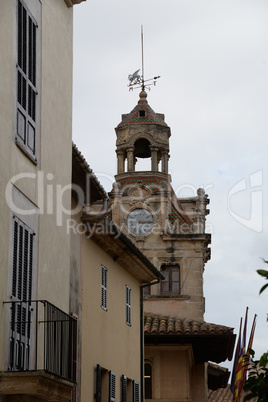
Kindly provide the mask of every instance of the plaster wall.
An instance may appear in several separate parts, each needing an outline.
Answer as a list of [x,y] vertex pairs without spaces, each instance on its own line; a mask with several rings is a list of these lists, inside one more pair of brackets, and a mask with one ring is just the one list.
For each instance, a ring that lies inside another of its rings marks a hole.
[[[96,384],[96,365],[98,364],[107,370],[111,370],[116,373],[116,400],[120,400],[120,378],[123,374],[130,379],[140,381],[140,284],[134,277],[115,261],[100,247],[90,238],[83,236],[82,245],[83,284],[82,319],[82,356],[81,401],[93,401]],[[101,264],[107,268],[107,312],[101,308]],[[126,325],[126,285],[131,286],[131,326]]]
[[193,402],[207,402],[208,398],[207,376],[207,365],[205,364],[198,364],[200,365],[195,365],[192,370],[192,384],[191,388],[192,392],[192,398]]
[[191,401],[191,372],[193,363],[192,356],[192,350],[190,345],[178,346],[168,346],[170,345],[156,346],[146,345],[145,352],[145,361],[151,363],[152,367],[152,401],[168,401],[172,402],[187,401]]
[[[11,202],[14,185],[25,198],[30,200],[38,212],[38,232],[37,287],[36,298],[46,299],[65,311],[69,313],[69,265],[70,243],[66,228],[66,224],[70,208],[70,194],[67,190],[71,176],[72,92],[72,55],[73,9],[66,6],[64,0],[45,0],[25,1],[26,6],[33,6],[33,15],[37,9],[42,22],[39,27],[41,31],[41,44],[38,62],[40,66],[41,77],[38,95],[40,102],[40,153],[36,164],[15,144],[16,116],[16,0],[0,1],[0,49],[2,57],[0,59],[0,74],[2,78],[0,89],[0,119],[1,123],[0,132],[1,143],[0,150],[0,186],[1,190],[0,205],[0,217],[2,232],[0,247],[0,268],[1,272],[0,291],[1,321],[5,323],[6,309],[2,302],[9,299],[8,280],[8,267],[10,263],[10,245],[12,207]],[[0,369],[4,369],[5,342],[0,342]],[[0,339],[6,339],[6,326],[1,324]]]

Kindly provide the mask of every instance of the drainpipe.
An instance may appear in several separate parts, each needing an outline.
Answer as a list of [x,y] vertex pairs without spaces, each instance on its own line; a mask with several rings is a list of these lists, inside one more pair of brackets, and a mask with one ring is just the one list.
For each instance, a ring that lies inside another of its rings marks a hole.
[[143,288],[148,286],[152,286],[158,283],[160,283],[161,277],[159,277],[156,281],[142,285],[140,287],[140,376],[141,382],[140,389],[141,393],[140,402],[144,402],[144,318],[143,297]]

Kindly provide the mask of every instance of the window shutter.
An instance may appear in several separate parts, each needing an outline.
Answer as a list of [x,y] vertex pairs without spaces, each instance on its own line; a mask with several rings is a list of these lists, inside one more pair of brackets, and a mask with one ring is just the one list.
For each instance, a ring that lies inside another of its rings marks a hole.
[[126,402],[127,400],[127,377],[123,375],[121,377],[121,402]]
[[96,392],[95,396],[96,402],[101,402],[101,395],[102,381],[102,377],[101,366],[98,364],[96,368]]
[[18,253],[19,257],[18,262],[18,269],[17,267],[18,273],[18,278],[17,287],[18,285],[17,296],[20,301],[21,300],[22,282],[22,274],[23,256],[23,229],[22,225],[19,225],[19,249]]
[[131,289],[130,287],[126,285],[126,323],[129,325],[131,325]]
[[107,310],[107,269],[103,266],[101,266],[101,307],[105,310]]
[[71,393],[71,402],[77,402],[77,388],[75,387],[73,387]]
[[140,401],[139,388],[139,382],[134,380],[133,383],[133,402],[138,402]]
[[110,371],[109,372],[109,402],[115,402],[116,390],[116,374],[114,372]]
[[13,236],[13,263],[12,282],[12,296],[16,297],[17,293],[17,269],[18,249],[18,223],[15,219],[14,221]]
[[32,279],[33,261],[33,233],[30,233],[29,248],[29,264],[28,281],[28,300],[31,301],[32,297]]
[[16,139],[21,146],[27,151],[30,156],[35,156],[36,152],[36,129],[35,125],[36,117],[36,96],[37,92],[36,85],[36,51],[37,47],[36,38],[36,34],[37,26],[27,9],[23,6],[22,2],[18,0],[17,40],[18,49],[17,50],[17,135]]
[[12,300],[13,302],[11,308],[11,320],[10,327],[11,331],[10,340],[10,360],[9,367],[13,368],[15,363],[16,369],[29,369],[29,356],[30,346],[31,324],[31,309],[33,262],[33,238],[34,234],[32,230],[28,227],[16,217],[14,217],[13,230],[13,252],[12,275]]
[[72,337],[73,343],[72,341],[73,346],[72,355],[72,377],[76,382],[77,378],[77,357],[78,337],[78,325],[77,316],[76,316],[73,314],[71,314],[74,319],[70,322],[71,326],[71,331]]

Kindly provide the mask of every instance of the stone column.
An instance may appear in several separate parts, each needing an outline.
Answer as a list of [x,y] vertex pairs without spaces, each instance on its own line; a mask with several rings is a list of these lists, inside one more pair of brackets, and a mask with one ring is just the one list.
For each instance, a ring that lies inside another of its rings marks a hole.
[[154,171],[158,171],[157,155],[158,149],[158,148],[154,146],[150,146],[151,154],[151,170]]
[[162,173],[164,173],[168,174],[168,161],[169,157],[168,155],[168,151],[164,150],[162,153]]
[[122,150],[118,150],[117,152],[116,150],[117,156],[117,174],[120,174],[125,172],[124,163],[124,151]]
[[127,149],[127,171],[130,172],[135,171],[134,168],[134,149],[135,148],[131,147]]

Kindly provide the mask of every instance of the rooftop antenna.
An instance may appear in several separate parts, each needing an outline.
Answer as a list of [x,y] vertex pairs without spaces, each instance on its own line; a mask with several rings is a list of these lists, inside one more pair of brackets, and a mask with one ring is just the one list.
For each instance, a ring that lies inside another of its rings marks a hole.
[[140,69],[139,69],[132,74],[128,75],[129,85],[128,83],[129,91],[140,88],[141,88],[144,92],[146,88],[151,89],[150,86],[154,85],[155,87],[156,83],[156,80],[161,77],[159,76],[158,76],[145,80],[144,69],[144,56],[143,37],[143,26],[141,26],[141,40],[142,60],[142,75],[139,75],[139,73]]

